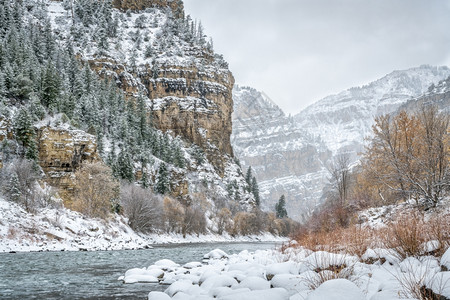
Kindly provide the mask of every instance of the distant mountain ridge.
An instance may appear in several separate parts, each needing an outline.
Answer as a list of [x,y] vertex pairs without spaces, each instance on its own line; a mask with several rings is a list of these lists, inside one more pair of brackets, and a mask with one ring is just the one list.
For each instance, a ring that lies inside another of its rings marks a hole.
[[288,214],[298,219],[309,214],[312,208],[319,204],[323,189],[328,179],[328,172],[326,167],[333,155],[343,152],[349,153],[355,162],[358,158],[358,153],[364,150],[364,138],[371,134],[371,128],[375,116],[396,111],[403,105],[415,103],[420,100],[429,101],[437,97],[444,107],[450,98],[450,68],[444,67],[423,66],[392,72],[385,76],[364,86],[351,88],[337,94],[326,97],[311,105],[292,118],[288,117],[280,108],[267,100],[263,93],[251,88],[237,86],[233,91],[234,106],[232,142],[236,156],[239,157],[244,168],[252,166],[260,183],[263,205],[271,210],[281,194],[286,194]]
[[374,117],[394,111],[401,105],[412,99],[420,96],[426,92],[430,86],[450,76],[450,69],[446,67],[435,67],[427,65],[400,71],[394,71],[387,75],[362,87],[350,88],[336,95],[328,96],[309,106],[294,117],[299,127],[303,128],[314,136],[319,136],[333,153],[350,151],[354,154],[363,150],[362,143],[363,139],[371,133],[371,127]]

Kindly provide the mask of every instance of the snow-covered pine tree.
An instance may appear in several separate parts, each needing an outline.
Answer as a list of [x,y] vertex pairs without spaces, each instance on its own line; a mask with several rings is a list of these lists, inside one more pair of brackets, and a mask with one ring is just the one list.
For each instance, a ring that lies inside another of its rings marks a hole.
[[285,195],[282,195],[279,199],[279,200],[275,207],[276,215],[276,217],[280,219],[288,217],[287,216],[287,212],[286,208]]
[[158,173],[156,180],[156,184],[154,189],[156,193],[163,194],[165,194],[170,191],[169,179],[169,175],[168,171],[167,166],[163,161],[159,166]]

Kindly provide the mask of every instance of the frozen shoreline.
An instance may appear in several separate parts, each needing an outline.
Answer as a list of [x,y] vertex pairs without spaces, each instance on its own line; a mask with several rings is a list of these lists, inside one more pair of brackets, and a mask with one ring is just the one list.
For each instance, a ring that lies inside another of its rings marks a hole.
[[143,236],[143,240],[148,242],[127,243],[125,242],[106,245],[102,242],[91,245],[79,244],[68,242],[31,244],[27,241],[7,240],[0,241],[0,253],[31,252],[60,251],[108,251],[131,250],[139,250],[150,249],[154,247],[183,245],[190,244],[205,244],[212,243],[216,244],[225,243],[275,243],[280,244],[289,242],[289,239],[284,237],[278,237],[268,234],[234,237],[228,236],[212,235],[188,236],[184,238],[180,235],[161,235],[155,234],[153,235]]
[[43,209],[37,214],[30,214],[17,204],[0,199],[0,253],[11,252],[63,251],[93,251],[147,249],[157,245],[168,245],[200,243],[243,242],[267,242],[282,243],[290,240],[285,237],[278,237],[267,233],[254,236],[241,236],[233,237],[227,234],[221,235],[214,234],[198,235],[187,235],[185,239],[181,234],[154,233],[145,235],[134,232],[126,223],[126,219],[118,215],[113,215],[109,221],[98,219],[89,219],[79,213],[66,209],[57,209],[47,208]]

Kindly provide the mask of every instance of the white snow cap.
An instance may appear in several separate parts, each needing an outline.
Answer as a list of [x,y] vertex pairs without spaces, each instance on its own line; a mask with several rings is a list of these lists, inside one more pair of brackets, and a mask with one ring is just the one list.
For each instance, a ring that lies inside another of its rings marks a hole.
[[440,264],[442,265],[440,266],[444,266],[448,269],[446,270],[450,270],[450,248],[448,249],[447,249],[443,256],[442,256]]
[[217,259],[228,258],[228,254],[224,252],[225,251],[219,249],[215,249],[204,255],[204,259]]
[[327,281],[322,284],[315,290],[310,294],[308,295],[307,300],[365,300],[365,297],[362,291],[353,283],[348,280],[344,279],[336,279]]

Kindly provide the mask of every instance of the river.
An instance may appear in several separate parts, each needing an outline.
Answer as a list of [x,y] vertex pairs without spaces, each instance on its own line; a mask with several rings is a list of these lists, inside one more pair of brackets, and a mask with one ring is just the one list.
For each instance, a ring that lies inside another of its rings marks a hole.
[[166,258],[181,264],[193,261],[201,261],[203,255],[214,249],[219,248],[230,254],[238,253],[243,250],[254,251],[260,249],[273,249],[276,245],[272,243],[211,243],[207,244],[189,244],[156,246],[152,249],[141,250],[108,251],[86,252],[45,252],[23,253],[0,253],[0,299],[145,299],[151,290],[163,290],[167,287],[156,284],[124,284],[116,279],[123,274],[127,269],[138,267],[146,267],[158,260]]

